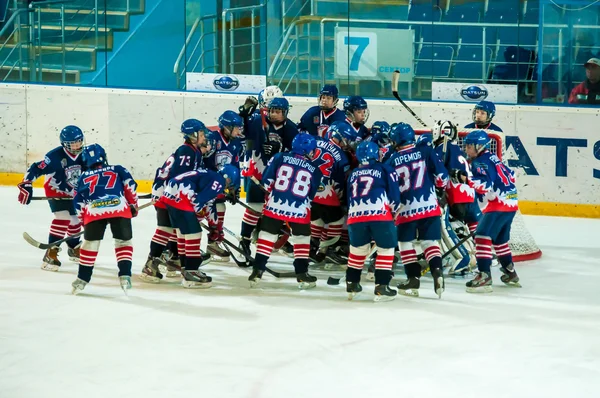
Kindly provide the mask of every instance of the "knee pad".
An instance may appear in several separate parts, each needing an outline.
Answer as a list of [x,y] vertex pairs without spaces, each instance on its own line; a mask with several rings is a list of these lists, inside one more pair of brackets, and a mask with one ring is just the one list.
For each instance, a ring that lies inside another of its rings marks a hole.
[[423,241],[421,241],[421,246],[424,251],[432,247],[437,247],[439,250],[439,245],[437,241],[427,240]]
[[118,248],[123,247],[132,246],[132,240],[126,240],[114,239],[115,247]]
[[81,249],[84,250],[96,252],[99,250],[101,240],[94,240],[92,241],[84,240],[81,246]]
[[263,230],[261,230],[258,236],[258,239],[261,240],[265,240],[271,242],[276,242],[278,239],[278,235],[267,232]]
[[[292,245],[299,244],[309,244],[310,242],[310,236],[306,235],[291,235],[288,240]],[[260,234],[259,237],[260,239]]]
[[226,210],[226,206],[225,203],[216,203],[216,206],[217,212],[223,212],[223,214]]
[[250,208],[258,213],[257,216],[260,216],[260,212],[261,214],[263,209],[264,204],[262,203],[247,203],[248,207],[250,207]]
[[329,223],[329,226],[338,226],[343,227],[345,221],[345,217],[340,218],[340,219]]
[[412,242],[400,242],[400,251],[405,251],[414,250],[414,247]]
[[357,256],[368,256],[371,250],[371,245],[369,244],[364,244],[366,245],[356,247],[354,246],[350,246],[350,253]]
[[63,210],[61,211],[53,212],[55,219],[60,220],[69,220],[70,223],[71,221],[71,215],[68,210]]
[[376,251],[378,256],[380,255],[383,256],[394,256],[394,248],[385,248],[377,247]]
[[77,225],[81,224],[81,223],[80,219],[76,216],[75,215],[71,215],[70,218],[70,225]]
[[192,234],[183,234],[182,236],[186,241],[191,240],[200,240],[201,238],[201,233],[196,233]]
[[157,226],[157,230],[159,230],[166,233],[170,235],[174,233],[174,229],[171,227]]

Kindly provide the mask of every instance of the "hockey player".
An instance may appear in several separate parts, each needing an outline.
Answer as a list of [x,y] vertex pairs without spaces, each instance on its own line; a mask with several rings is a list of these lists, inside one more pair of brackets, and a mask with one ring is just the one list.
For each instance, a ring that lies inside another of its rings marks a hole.
[[98,144],[93,144],[86,147],[82,154],[82,159],[86,169],[80,177],[74,203],[77,215],[84,225],[84,239],[81,246],[79,268],[77,278],[72,284],[72,294],[79,294],[90,281],[101,242],[103,240],[106,227],[110,225],[115,244],[115,253],[119,270],[118,274],[121,286],[124,291],[131,289],[131,275],[133,248],[131,218],[137,216],[137,184],[127,169],[119,165],[108,165],[106,151]]
[[335,85],[327,84],[321,89],[318,100],[318,105],[312,107],[307,110],[301,118],[298,127],[301,132],[307,132],[312,135],[324,138],[330,125],[337,121],[344,121],[346,118],[345,114],[336,107],[339,99],[338,94],[338,90]]
[[433,277],[435,291],[440,298],[445,288],[443,277],[441,254],[439,245],[437,241],[441,239],[440,207],[437,202],[435,188],[443,188],[447,185],[448,174],[440,159],[429,145],[415,146],[415,133],[411,126],[405,123],[400,123],[392,129],[390,137],[395,146],[395,151],[391,156],[388,162],[396,171],[400,180],[401,206],[397,221],[398,241],[400,242],[401,258],[408,279],[398,285],[399,293],[411,296],[417,296],[420,285],[421,268],[417,260],[417,254],[412,244],[415,240],[420,242]]
[[[178,239],[180,253],[182,260],[182,286],[186,288],[206,288],[211,286],[212,278],[198,269],[202,264],[200,247],[201,241],[201,227],[196,214],[205,212],[205,207],[210,207],[214,200],[226,190],[236,190],[239,186],[239,169],[227,163],[216,172],[204,169],[190,171],[179,175],[170,180],[160,201],[166,205],[171,221],[174,226]],[[159,282],[161,277],[159,273],[152,281]]]
[[373,123],[370,132],[370,136],[365,140],[371,141],[377,144],[379,148],[379,152],[380,156],[379,159],[381,162],[385,162],[391,154],[391,141],[389,136],[391,128],[388,122],[382,121],[377,121]]
[[[324,254],[317,254],[325,225],[328,225],[327,238],[340,238],[346,214],[345,210],[346,198],[346,182],[350,167],[346,151],[357,139],[356,132],[346,121],[333,123],[327,132],[328,139],[317,139],[315,154],[313,162],[319,168],[322,175],[321,183],[314,198],[310,216],[311,220],[311,259],[317,263],[323,260]],[[338,264],[343,262],[332,246],[328,246],[326,254],[330,261]]]
[[520,287],[519,278],[515,270],[509,245],[511,224],[518,209],[517,191],[513,172],[495,155],[488,151],[490,139],[487,133],[481,130],[475,130],[465,138],[466,152],[472,162],[472,177],[463,172],[457,173],[458,178],[467,183],[475,189],[479,203],[482,207],[483,216],[478,225],[475,236],[477,265],[479,273],[470,281],[466,285],[467,292],[492,292],[492,280],[490,271],[492,259],[492,246],[494,247],[502,272],[501,281],[507,285]]
[[495,125],[492,121],[495,115],[496,109],[494,103],[487,101],[480,101],[474,108],[472,114],[473,123],[466,125],[465,128],[476,129],[487,129],[502,132],[502,130],[499,126]]
[[[196,119],[188,119],[183,122],[180,129],[185,142],[173,153],[165,161],[161,168],[157,169],[152,188],[152,199],[156,210],[157,228],[151,240],[149,254],[139,279],[146,281],[151,281],[158,277],[160,263],[166,262],[167,275],[171,277],[176,276],[176,272],[181,270],[177,249],[177,239],[165,205],[159,200],[163,193],[165,187],[170,179],[185,172],[198,169],[203,164],[203,156],[200,147],[205,143],[208,130],[202,122]],[[161,256],[169,246],[169,254],[162,258]]]
[[[78,126],[69,125],[62,129],[60,136],[61,145],[47,153],[43,160],[34,163],[30,166],[25,174],[22,182],[17,185],[19,189],[18,199],[21,204],[28,205],[31,201],[33,191],[32,184],[36,179],[44,175],[45,179],[44,189],[46,197],[51,198],[48,202],[54,217],[51,223],[48,242],[52,243],[62,239],[66,236],[71,236],[80,232],[81,224],[76,215],[72,200],[82,171],[82,161],[80,155],[84,148],[84,134]],[[46,250],[40,269],[50,271],[58,271],[61,263],[57,257],[61,247],[55,246]],[[68,255],[71,261],[78,262],[80,255],[79,238],[74,238],[67,241]]]
[[297,135],[292,142],[292,150],[288,153],[281,153],[274,156],[267,166],[263,175],[262,184],[269,193],[265,205],[261,222],[261,229],[258,237],[256,254],[252,273],[249,278],[251,287],[256,286],[259,282],[264,272],[280,230],[285,222],[289,223],[291,230],[290,242],[294,245],[294,266],[300,289],[305,289],[315,287],[317,278],[308,273],[308,262],[310,246],[310,212],[311,202],[318,189],[321,176],[320,169],[311,163],[317,146],[316,139],[311,135],[303,133]]
[[248,96],[243,106],[239,106],[239,116],[244,120],[244,131],[247,131],[249,127],[249,123],[256,117],[263,115],[266,117],[268,112],[267,111],[268,106],[274,98],[283,98],[283,93],[279,87],[275,85],[271,85],[261,90],[258,95],[258,99],[252,96]]
[[346,121],[355,129],[357,136],[357,141],[361,141],[369,137],[370,133],[369,129],[365,125],[369,117],[369,111],[367,103],[361,96],[350,96],[344,100],[343,106],[346,116]]
[[[444,238],[451,247],[457,244],[460,240],[450,223],[449,215],[466,225],[470,231],[474,231],[481,214],[478,206],[475,202],[475,190],[456,178],[452,178],[447,186],[445,199],[449,207],[444,213]],[[432,129],[433,145],[445,168],[453,173],[462,172],[470,176],[470,168],[463,151],[457,143],[458,135],[456,126],[451,121],[437,121]],[[470,255],[468,249],[462,244],[453,254],[455,261],[450,268],[449,274],[459,274],[467,270],[470,263]]]
[[289,110],[289,103],[286,98],[276,97],[269,101],[267,118],[254,118],[245,134],[247,145],[245,157],[249,168],[242,171],[242,176],[247,177],[245,188],[247,204],[256,211],[246,210],[242,219],[241,232],[242,240],[240,244],[245,253],[250,254],[250,243],[252,232],[258,223],[264,202],[265,195],[261,188],[254,183],[251,178],[261,182],[265,166],[272,157],[279,152],[291,150],[291,145],[294,138],[298,133],[297,126],[287,118]]
[[[243,153],[243,146],[242,142],[243,134],[243,121],[241,117],[233,111],[228,110],[221,115],[218,120],[219,131],[216,135],[215,152],[209,157],[204,159],[206,168],[215,171],[219,171],[224,166],[229,164],[235,167],[239,170],[240,166],[240,158]],[[208,237],[208,243],[207,250],[212,256],[213,261],[220,262],[229,262],[230,258],[230,253],[220,245],[224,238],[223,226],[226,208],[225,203],[226,199],[225,195],[220,195],[210,209],[209,224],[212,230]],[[240,192],[238,184],[238,189],[232,191],[228,197],[234,204],[239,198]]]
[[375,241],[377,256],[375,263],[375,301],[387,301],[392,300],[398,292],[388,287],[392,277],[392,268],[394,257],[394,249],[397,245],[394,217],[400,206],[400,194],[398,176],[392,167],[378,162],[379,154],[378,147],[374,142],[363,141],[357,146],[356,155],[361,165],[352,172],[348,180],[348,228],[350,240],[350,250],[346,275],[346,289],[350,300],[363,289],[360,284],[361,273],[365,262],[371,251],[371,242]]

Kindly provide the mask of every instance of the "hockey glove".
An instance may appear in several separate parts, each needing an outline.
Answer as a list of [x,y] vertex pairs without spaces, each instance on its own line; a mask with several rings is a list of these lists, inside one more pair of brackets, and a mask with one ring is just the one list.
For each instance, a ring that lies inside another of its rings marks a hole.
[[240,197],[240,188],[239,188],[234,191],[229,193],[226,197],[226,199],[229,203],[234,204],[235,204],[239,201]]
[[238,110],[239,110],[239,116],[243,118],[246,118],[251,115],[255,110],[258,104],[258,100],[254,97],[250,96],[248,97],[247,97],[245,102],[244,105],[240,106]]
[[440,188],[436,187],[435,190],[436,190],[436,194],[438,201],[439,206],[443,208],[444,207],[447,205],[447,199],[446,192],[444,188]]
[[468,179],[468,176],[466,172],[462,170],[458,169],[452,169],[449,174],[453,182],[458,183],[466,183]]
[[136,206],[132,204],[129,204],[129,206],[132,216],[132,218],[135,218],[138,214],[138,210]]
[[19,189],[19,191],[18,200],[21,204],[26,205],[30,204],[32,196],[33,196],[32,187],[32,182],[30,181],[23,181],[17,185]]
[[263,151],[268,158],[269,156],[269,158],[273,155],[280,152],[281,148],[281,144],[275,141],[270,141],[267,143],[263,144]]

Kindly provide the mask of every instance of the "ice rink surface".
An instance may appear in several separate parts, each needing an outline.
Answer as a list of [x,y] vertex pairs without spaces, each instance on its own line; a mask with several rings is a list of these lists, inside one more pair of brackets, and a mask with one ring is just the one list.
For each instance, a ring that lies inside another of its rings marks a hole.
[[[516,265],[524,288],[516,289],[502,286],[497,268],[493,270],[495,293],[477,296],[464,292],[465,279],[447,279],[446,292],[440,301],[434,293],[430,277],[423,278],[420,298],[399,297],[388,303],[372,303],[372,282],[363,281],[364,293],[354,301],[347,301],[344,286],[326,286],[327,275],[342,276],[342,271],[311,270],[319,279],[317,289],[299,291],[294,280],[264,276],[260,289],[248,289],[248,272],[230,264],[210,264],[202,268],[213,277],[213,287],[206,290],[184,290],[177,279],[168,279],[159,285],[144,284],[135,277],[129,298],[120,290],[110,231],[102,245],[92,281],[80,296],[70,295],[70,284],[76,277],[77,265],[68,261],[65,250],[59,255],[64,264],[58,274],[39,270],[43,251],[28,245],[20,235],[25,231],[45,242],[52,215],[46,202],[34,202],[26,208],[17,203],[17,188],[1,187],[0,192],[3,213],[0,270],[0,398],[150,398],[201,397],[220,398],[373,397],[377,396],[438,397],[594,397],[600,386],[600,303],[598,286],[600,282],[600,220],[526,216],[526,225],[544,252],[541,260]],[[149,207],[134,220],[134,275],[140,274],[155,226],[154,210]],[[238,233],[242,212],[238,206],[229,206],[225,225]],[[291,271],[291,260],[274,255],[271,268]]]

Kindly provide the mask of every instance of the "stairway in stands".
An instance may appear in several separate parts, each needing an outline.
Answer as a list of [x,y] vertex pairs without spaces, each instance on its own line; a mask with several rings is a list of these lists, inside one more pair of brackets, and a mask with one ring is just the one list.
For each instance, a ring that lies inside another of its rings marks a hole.
[[[86,72],[95,72],[99,66],[97,61],[99,52],[109,52],[113,51],[114,35],[123,32],[127,33],[130,29],[130,20],[132,15],[143,14],[145,10],[145,0],[75,0],[62,2],[47,2],[34,11],[22,16],[20,27],[16,20],[5,30],[0,40],[0,81],[18,81],[22,75],[24,81],[76,84],[81,83],[81,75]],[[64,19],[61,15],[61,7],[64,7]],[[33,66],[34,78],[30,73]]]

